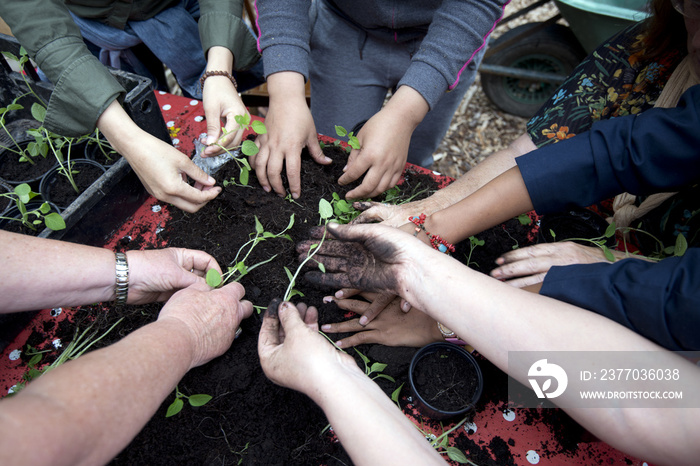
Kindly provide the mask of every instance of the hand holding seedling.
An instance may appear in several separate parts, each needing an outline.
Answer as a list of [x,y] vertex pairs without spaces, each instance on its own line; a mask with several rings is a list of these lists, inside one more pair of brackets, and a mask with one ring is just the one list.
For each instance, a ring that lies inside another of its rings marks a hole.
[[[413,272],[411,265],[413,260],[409,252],[420,254],[421,249],[426,247],[419,241],[408,234],[397,229],[380,225],[345,225],[329,224],[325,227],[330,235],[319,248],[313,259],[325,265],[325,273],[315,270],[305,273],[306,279],[313,283],[334,288],[357,288],[368,291],[387,292],[402,295],[404,291],[402,283],[410,283],[419,278],[410,276]],[[308,252],[319,240],[307,240],[296,245],[300,260],[306,257]],[[320,238],[324,229],[316,229],[311,231],[314,238]]]
[[177,325],[183,325],[188,329],[188,333],[191,337],[188,342],[192,355],[190,368],[199,366],[224,353],[231,345],[234,339],[236,331],[242,320],[250,316],[253,310],[252,303],[242,299],[245,293],[243,286],[238,283],[233,283],[213,290],[204,283],[195,283],[189,287],[179,291],[173,295],[163,307],[158,318],[158,322],[167,322]]
[[[362,344],[376,343],[391,346],[401,346],[420,347],[435,341],[442,341],[442,336],[438,329],[435,320],[419,310],[414,310],[407,313],[401,307],[403,300],[391,294],[392,299],[388,304],[382,307],[383,311],[366,325],[360,325],[360,317],[336,323],[326,324],[321,328],[324,333],[352,333],[354,334],[334,343],[341,348],[347,348]],[[360,296],[366,300],[352,299],[341,299],[334,297],[324,298],[324,302],[331,301],[335,302],[340,309],[352,311],[362,317],[366,316],[380,294],[363,292]]]
[[128,251],[127,256],[130,269],[128,300],[128,304],[139,304],[157,301],[165,301],[177,290],[188,287],[196,283],[205,283],[204,277],[207,271],[211,269],[221,272],[221,268],[215,259],[204,251],[179,248],[168,248],[164,249],[140,251],[136,250]]
[[267,377],[276,384],[306,393],[315,387],[318,380],[327,379],[340,361],[359,370],[354,360],[346,354],[337,351],[318,331],[318,313],[315,307],[308,307],[301,302],[296,306],[288,302],[273,301],[265,313],[258,340],[258,350],[262,367]]

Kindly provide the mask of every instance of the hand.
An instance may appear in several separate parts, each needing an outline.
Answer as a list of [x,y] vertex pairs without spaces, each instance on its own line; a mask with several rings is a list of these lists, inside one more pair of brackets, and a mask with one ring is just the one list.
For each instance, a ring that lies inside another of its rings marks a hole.
[[[418,309],[412,309],[408,306],[409,313],[401,307],[403,301],[396,296],[391,301],[375,319],[365,326],[360,324],[360,319],[357,318],[342,322],[322,325],[322,330],[326,333],[355,333],[353,335],[335,342],[336,345],[342,348],[349,348],[360,344],[375,343],[391,346],[401,346],[420,347],[435,341],[442,341],[442,336],[437,327],[436,321]],[[371,309],[375,299],[381,296],[374,293],[362,293],[361,296],[370,302],[353,299],[338,299],[334,297],[324,298],[324,302],[334,301],[340,309],[351,311],[364,317]]]
[[[395,295],[392,293],[374,293],[368,307],[362,312],[362,316],[359,320],[359,325],[364,327],[370,322],[394,301]],[[346,299],[362,293],[363,290],[347,288],[336,292],[334,297],[325,297],[323,301],[332,300],[333,298]],[[401,299],[400,307],[404,312],[408,312],[411,308],[410,303],[409,303]]]
[[320,164],[328,165],[333,161],[324,155],[318,142],[318,135],[309,109],[305,99],[304,77],[300,74],[295,72],[281,72],[268,76],[268,89],[270,96],[269,110],[265,122],[268,133],[257,136],[256,143],[260,147],[259,153],[249,159],[255,170],[258,179],[265,192],[273,190],[280,196],[285,196],[286,192],[282,180],[281,174],[284,165],[286,169],[289,188],[293,198],[297,199],[301,194],[300,172],[301,168],[301,151],[305,146],[314,160]]
[[[235,120],[235,116],[240,115],[244,116],[249,114],[232,82],[226,76],[210,76],[205,81],[203,91],[203,104],[207,125],[207,137],[205,142],[208,146],[203,151],[201,155],[205,157],[218,155],[224,152],[219,145],[228,148],[238,147],[242,141],[244,131]],[[221,122],[223,118],[226,135],[222,138]],[[218,143],[218,145],[211,144]]]
[[388,226],[399,227],[408,223],[408,217],[422,213],[429,215],[441,209],[441,206],[429,198],[398,205],[387,204],[370,201],[361,201],[353,203],[353,207],[363,212],[350,223],[356,224],[365,223],[381,223]]
[[[326,274],[316,270],[305,273],[305,278],[313,283],[334,288],[354,288],[378,292],[384,291],[399,295],[405,291],[404,287],[419,283],[421,279],[419,268],[421,260],[430,260],[429,256],[434,253],[442,255],[410,235],[397,229],[380,225],[341,225],[330,223],[326,228],[330,234],[314,254],[313,259],[325,265]],[[313,245],[319,243],[323,228],[312,230],[313,237],[318,239],[303,241],[296,246],[300,261],[304,260],[310,252]]]
[[[187,212],[196,212],[221,192],[221,187],[215,187],[215,180],[198,167],[184,154],[170,145],[144,131],[133,122],[115,99],[98,119],[98,127],[118,153],[126,158],[148,192],[159,200],[170,203]],[[188,176],[195,181],[194,187],[187,183]]]
[[[545,243],[514,250],[509,252],[498,258],[495,262],[500,266],[491,271],[490,275],[511,285],[520,288],[541,283],[549,269],[553,266],[559,266],[600,262],[608,262],[601,248],[585,246],[569,241],[551,243]],[[639,256],[629,256],[619,251],[612,251],[613,255],[618,259],[629,257],[645,258]]]
[[382,109],[365,123],[357,136],[362,149],[352,151],[344,171],[338,182],[342,185],[351,183],[367,172],[361,185],[346,194],[347,199],[373,197],[396,185],[405,167],[411,136],[415,129],[429,111],[429,105],[419,92],[406,85],[399,87]]
[[402,120],[396,118],[385,110],[381,110],[366,122],[357,135],[361,150],[352,149],[347,164],[344,168],[344,174],[339,178],[338,183],[344,185],[351,183],[367,172],[361,184],[346,194],[346,199],[370,198],[380,194],[397,184],[405,167],[412,130],[404,125]]
[[199,366],[224,353],[231,345],[235,336],[236,329],[240,326],[241,321],[252,314],[253,306],[249,301],[241,301],[245,293],[244,288],[238,283],[234,282],[218,289],[212,289],[205,283],[197,283],[174,294],[161,310],[158,320],[174,319],[187,327],[192,338],[190,340],[193,353],[191,368]]
[[196,283],[205,283],[204,277],[207,271],[212,268],[221,273],[221,268],[213,257],[202,251],[179,248],[161,249],[141,251],[136,250],[128,251],[127,258],[130,269],[128,300],[128,304],[141,304],[156,301],[165,301],[176,291]]
[[318,388],[317,380],[330,377],[334,369],[341,365],[358,370],[357,365],[352,357],[335,349],[325,338],[318,333],[318,313],[315,307],[308,307],[301,302],[297,307],[287,301],[277,307],[278,301],[273,301],[265,314],[259,335],[258,350],[261,365],[267,377],[276,384],[305,393]]

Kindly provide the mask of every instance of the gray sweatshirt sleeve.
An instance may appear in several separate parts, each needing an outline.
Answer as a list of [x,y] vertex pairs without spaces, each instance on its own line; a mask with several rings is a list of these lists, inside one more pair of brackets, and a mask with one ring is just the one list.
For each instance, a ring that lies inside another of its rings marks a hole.
[[488,37],[502,17],[504,8],[511,0],[445,0],[435,12],[428,32],[418,52],[414,56],[411,64],[399,84],[410,86],[421,94],[432,108],[446,91],[453,89],[459,82],[461,74],[472,62],[475,55],[486,46]]
[[286,0],[281,2],[273,0],[257,0],[256,3],[258,27],[260,34],[258,38],[258,50],[262,53],[265,77],[277,72],[286,71],[296,71],[308,79],[309,44],[310,40],[309,10],[310,0]]

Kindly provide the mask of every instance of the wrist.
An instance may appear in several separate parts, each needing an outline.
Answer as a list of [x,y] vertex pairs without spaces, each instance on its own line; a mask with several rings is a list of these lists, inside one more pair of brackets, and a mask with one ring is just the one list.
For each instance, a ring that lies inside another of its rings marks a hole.
[[117,306],[125,305],[128,299],[129,283],[129,268],[128,259],[126,253],[120,252],[115,252],[115,274],[114,297],[114,301]]

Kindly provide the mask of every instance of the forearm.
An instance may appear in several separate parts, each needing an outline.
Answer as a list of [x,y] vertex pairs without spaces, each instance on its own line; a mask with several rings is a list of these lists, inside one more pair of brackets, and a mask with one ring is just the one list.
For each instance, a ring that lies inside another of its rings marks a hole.
[[3,298],[0,307],[0,313],[33,310],[57,306],[69,306],[113,300],[115,292],[115,257],[113,252],[106,249],[16,234],[0,231],[0,244],[2,244],[2,266],[0,270],[0,283]]
[[[509,351],[647,351],[660,351],[659,347],[637,334],[599,315],[568,304],[512,287],[470,269],[442,254],[435,252],[429,260],[421,260],[418,272],[421,278],[422,287],[403,287],[409,301],[454,331],[473,346],[489,360],[527,386],[528,367],[509,367]],[[668,443],[688,436],[688,429],[698,435],[689,410],[646,409],[611,407],[602,409],[571,408],[565,409],[576,421],[608,443],[629,453],[651,460],[678,464],[697,454],[697,447],[689,441],[672,453],[667,450]],[[648,435],[648,425],[653,418],[656,425],[663,424],[657,432],[665,432],[662,436]],[[699,378],[696,370],[692,377]],[[668,357],[678,357],[668,352]],[[600,368],[606,361],[599,361]]]
[[470,195],[507,170],[516,166],[515,159],[519,156],[536,149],[536,147],[527,134],[522,134],[505,149],[493,153],[445,188],[439,190],[428,199],[436,204],[439,209],[444,209],[460,201]]
[[207,57],[207,64],[206,71],[223,71],[232,72],[235,58],[231,51],[224,47],[218,46],[214,46],[208,50]]
[[311,398],[322,408],[335,432],[356,465],[394,464],[444,464],[440,456],[420,434],[418,430],[376,384],[357,368],[337,367],[338,373],[326,377],[327,382],[317,388]]
[[457,203],[443,210],[434,213],[427,218],[425,224],[426,230],[433,234],[437,234],[448,242],[454,244],[501,223],[522,213],[532,210],[532,203],[518,168],[514,167],[508,170],[469,196]]
[[[17,395],[0,401],[0,434],[5,444],[13,447],[0,449],[0,463],[9,464],[21,457],[28,464],[104,464],[117,454],[132,439],[155,412],[164,399],[189,368],[192,358],[191,335],[184,325],[173,319],[153,323],[139,329],[112,346],[87,354],[58,368],[34,381]],[[42,448],[36,448],[34,438],[42,438]]]
[[294,71],[283,71],[271,75],[267,77],[267,83],[270,100],[270,106],[293,105],[302,105],[306,108],[305,83],[304,76]]

